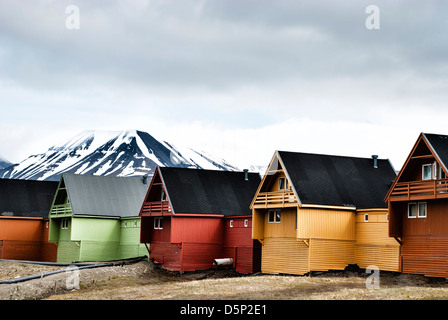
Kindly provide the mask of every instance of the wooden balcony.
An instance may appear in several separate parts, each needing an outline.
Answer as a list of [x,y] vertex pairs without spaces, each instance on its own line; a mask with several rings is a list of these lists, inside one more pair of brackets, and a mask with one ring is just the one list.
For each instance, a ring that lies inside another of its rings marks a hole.
[[287,190],[286,191],[266,192],[260,192],[257,196],[254,202],[254,208],[270,208],[291,207],[296,207],[298,203],[297,199],[295,196],[293,191]]
[[62,204],[60,205],[53,205],[50,212],[50,216],[56,217],[57,215],[58,217],[72,215],[72,210],[70,204]]
[[143,216],[154,216],[171,215],[172,211],[170,206],[169,201],[155,201],[153,202],[144,202],[141,214]]
[[448,198],[448,179],[434,179],[432,180],[428,180],[416,181],[397,183],[395,187],[392,191],[389,198],[390,201],[409,201],[418,200],[433,199]]

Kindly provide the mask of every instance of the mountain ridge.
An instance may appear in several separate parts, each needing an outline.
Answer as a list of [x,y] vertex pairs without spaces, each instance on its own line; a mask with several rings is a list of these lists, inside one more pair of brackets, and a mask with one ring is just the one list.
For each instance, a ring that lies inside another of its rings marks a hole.
[[61,173],[68,172],[82,174],[108,175],[119,176],[152,176],[156,166],[194,167],[192,168],[227,170],[235,171],[240,170],[223,159],[218,159],[201,151],[197,151],[187,147],[177,147],[170,143],[158,140],[148,133],[140,130],[110,131],[85,130],[62,144],[52,146],[45,152],[30,156],[22,161],[0,170],[0,178],[43,180],[59,180]]

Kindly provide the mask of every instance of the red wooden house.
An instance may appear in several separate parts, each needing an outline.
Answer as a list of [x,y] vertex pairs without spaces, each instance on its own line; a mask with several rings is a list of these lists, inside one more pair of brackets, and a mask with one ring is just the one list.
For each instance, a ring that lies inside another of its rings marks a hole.
[[421,274],[428,276],[448,278],[448,181],[447,177],[448,171],[448,135],[421,133],[418,138],[389,191],[385,199],[388,203],[389,213],[389,236],[394,237],[401,243],[400,258],[400,271],[404,273]]
[[182,168],[158,167],[153,177],[140,213],[141,219],[141,242],[149,245],[150,259],[160,264],[167,269],[183,272],[187,271],[202,270],[214,267],[214,259],[229,258],[233,259],[233,266],[239,273],[250,273],[260,270],[260,246],[252,239],[250,202],[261,180],[258,173],[239,172]]

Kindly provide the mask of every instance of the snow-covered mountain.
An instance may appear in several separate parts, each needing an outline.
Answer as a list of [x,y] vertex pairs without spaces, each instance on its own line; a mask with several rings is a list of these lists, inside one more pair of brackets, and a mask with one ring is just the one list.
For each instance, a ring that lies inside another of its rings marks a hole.
[[222,159],[217,159],[203,152],[199,152],[187,147],[178,148],[165,141],[159,141],[146,132],[134,130],[116,132],[106,131],[94,131],[85,131],[74,137],[64,144],[59,146],[53,146],[43,153],[31,156],[19,163],[4,169],[0,169],[0,178],[44,180],[59,180],[60,175],[65,172],[84,174],[123,176],[141,176],[145,175],[152,176],[157,166],[195,167],[204,169],[241,170]]
[[12,165],[13,163],[10,162],[1,156],[0,157],[0,170],[8,167]]

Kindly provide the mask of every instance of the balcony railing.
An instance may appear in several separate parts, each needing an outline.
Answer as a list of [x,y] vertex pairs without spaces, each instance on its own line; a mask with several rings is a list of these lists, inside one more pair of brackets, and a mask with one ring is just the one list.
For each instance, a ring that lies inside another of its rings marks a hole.
[[272,207],[281,207],[296,206],[298,203],[293,191],[288,190],[286,191],[264,192],[260,192],[257,196],[254,202],[254,207],[260,208],[261,207],[267,208]]
[[431,180],[427,180],[406,182],[397,183],[396,185],[390,194],[389,201],[397,201],[416,200],[429,199],[448,198],[448,179],[435,179]]
[[60,215],[58,216],[67,215],[71,215],[72,213],[71,206],[68,204],[62,204],[60,205],[53,205],[50,212],[50,215]]
[[142,212],[142,216],[147,215],[164,215],[171,214],[171,208],[169,202],[170,201],[155,201],[153,202],[145,202],[143,205]]

